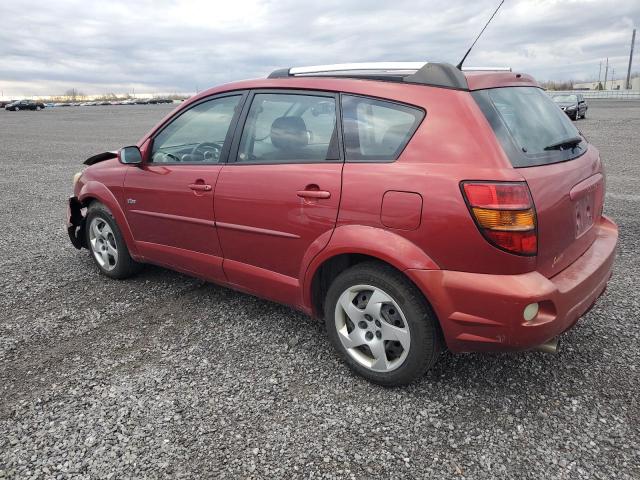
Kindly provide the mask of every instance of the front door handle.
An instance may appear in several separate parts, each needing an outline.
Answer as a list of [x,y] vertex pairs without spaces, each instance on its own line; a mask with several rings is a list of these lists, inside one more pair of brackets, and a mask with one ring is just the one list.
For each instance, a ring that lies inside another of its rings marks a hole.
[[191,190],[198,191],[203,191],[207,192],[212,190],[212,186],[208,184],[193,183],[195,184],[190,184],[188,185]]
[[331,194],[329,191],[325,191],[317,189],[306,189],[304,190],[297,191],[297,196],[302,198],[315,199],[326,199],[330,198]]

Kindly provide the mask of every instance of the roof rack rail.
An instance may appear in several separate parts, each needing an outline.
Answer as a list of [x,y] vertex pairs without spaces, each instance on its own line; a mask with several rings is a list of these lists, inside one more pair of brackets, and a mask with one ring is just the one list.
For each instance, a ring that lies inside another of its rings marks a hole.
[[347,72],[352,71],[404,71],[416,71],[423,67],[426,62],[368,62],[366,63],[353,63],[337,64],[300,67],[294,67],[289,69],[290,75],[300,75],[318,73],[340,72],[341,71]]
[[267,78],[282,78],[302,76],[334,76],[354,78],[380,80],[411,83],[464,90],[469,90],[464,74],[454,66],[448,63],[414,62],[369,62],[367,63],[353,63],[296,67],[275,70]]

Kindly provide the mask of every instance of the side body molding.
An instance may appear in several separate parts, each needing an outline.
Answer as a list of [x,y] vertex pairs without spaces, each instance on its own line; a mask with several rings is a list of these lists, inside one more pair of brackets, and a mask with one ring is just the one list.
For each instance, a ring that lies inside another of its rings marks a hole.
[[[411,241],[392,231],[377,227],[361,225],[344,225],[336,228],[325,248],[319,249],[314,241],[304,258],[300,277],[302,281],[302,302],[306,311],[311,311],[311,286],[313,278],[319,267],[330,258],[343,254],[361,254],[377,258],[388,263],[403,272],[408,269],[431,270],[439,270],[440,268],[423,250]],[[322,245],[324,241],[317,244]]]
[[93,198],[107,206],[113,215],[121,231],[130,253],[133,259],[139,261],[143,260],[136,248],[132,233],[123,211],[118,201],[113,193],[103,184],[99,182],[91,180],[83,185],[78,195],[78,199],[84,204],[87,199]]

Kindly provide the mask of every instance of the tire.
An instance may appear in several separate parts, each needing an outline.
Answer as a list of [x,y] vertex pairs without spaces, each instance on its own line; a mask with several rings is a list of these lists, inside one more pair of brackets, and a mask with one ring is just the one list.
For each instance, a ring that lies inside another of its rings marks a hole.
[[[435,363],[441,348],[439,325],[429,305],[419,290],[401,273],[388,265],[374,261],[358,264],[341,273],[331,284],[325,300],[325,323],[330,341],[348,366],[356,373],[372,382],[388,387],[407,385],[424,375]],[[370,305],[371,300],[378,300]]]
[[41,107],[40,106],[36,106],[36,111],[42,110],[41,109]]
[[14,111],[19,111],[20,109],[20,108],[16,106],[14,109]]
[[126,244],[119,228],[109,209],[104,205],[98,202],[93,202],[88,208],[85,225],[86,245],[92,258],[102,273],[110,278],[119,279],[126,279],[139,272],[142,265],[131,258]]

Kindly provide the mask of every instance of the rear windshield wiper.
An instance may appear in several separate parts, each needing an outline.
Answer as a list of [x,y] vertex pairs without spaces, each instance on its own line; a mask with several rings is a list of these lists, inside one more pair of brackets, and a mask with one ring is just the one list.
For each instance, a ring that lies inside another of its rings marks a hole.
[[583,138],[579,136],[574,136],[576,137],[571,137],[549,145],[544,148],[545,151],[554,150],[562,150],[566,148],[574,148],[583,141]]

